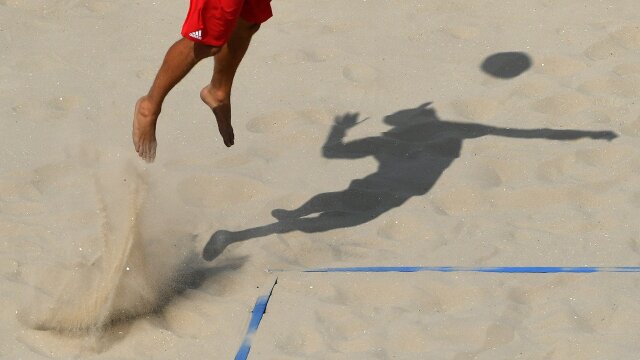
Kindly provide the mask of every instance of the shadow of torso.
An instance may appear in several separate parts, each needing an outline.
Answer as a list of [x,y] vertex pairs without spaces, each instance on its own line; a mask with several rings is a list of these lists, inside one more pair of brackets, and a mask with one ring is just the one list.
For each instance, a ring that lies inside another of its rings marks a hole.
[[348,188],[393,194],[396,199],[403,202],[411,197],[426,194],[444,171],[460,154],[463,139],[451,128],[440,122],[432,122],[427,124],[414,125],[398,131],[388,132],[380,136],[357,140],[347,147],[352,154],[343,154],[333,153],[337,157],[356,157],[373,156],[379,164],[377,171],[361,179],[354,179]]

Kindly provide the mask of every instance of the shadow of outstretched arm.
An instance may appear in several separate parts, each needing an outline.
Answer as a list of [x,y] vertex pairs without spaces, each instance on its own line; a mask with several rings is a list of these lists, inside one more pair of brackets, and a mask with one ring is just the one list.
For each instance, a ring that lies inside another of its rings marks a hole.
[[476,124],[458,124],[460,130],[467,135],[466,138],[472,137],[478,137],[488,135],[528,139],[537,139],[560,140],[564,141],[575,140],[586,138],[597,140],[605,140],[610,141],[618,137],[617,133],[610,131],[589,131],[566,129],[551,129],[547,128],[529,129],[524,129],[502,128]]
[[516,138],[538,138],[552,140],[576,140],[584,138],[588,138],[596,140],[605,140],[610,141],[618,137],[617,133],[610,131],[593,131],[571,130],[558,130],[545,128],[539,129],[520,129],[498,128],[493,128],[489,133],[489,135],[493,135]]

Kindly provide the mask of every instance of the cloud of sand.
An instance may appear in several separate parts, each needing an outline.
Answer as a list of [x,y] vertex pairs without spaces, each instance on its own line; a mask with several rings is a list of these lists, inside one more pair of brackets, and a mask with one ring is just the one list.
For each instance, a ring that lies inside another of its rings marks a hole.
[[[43,266],[34,280],[36,291],[18,314],[22,322],[35,329],[74,333],[99,333],[112,324],[159,310],[178,291],[181,279],[188,271],[195,254],[193,243],[194,237],[188,215],[168,190],[161,176],[151,176],[134,162],[117,157],[87,158],[72,160],[58,166],[58,170],[45,169],[36,174],[38,188],[41,193],[61,200],[57,211],[73,214],[67,207],[78,207],[79,202],[89,209],[81,216],[67,216],[66,228],[93,221],[95,231],[91,241],[80,242],[85,254],[89,252],[94,256],[79,259],[70,257],[53,266]],[[62,247],[74,240],[66,236],[59,239]],[[74,200],[73,189],[82,195]],[[70,196],[59,196],[66,191]]]

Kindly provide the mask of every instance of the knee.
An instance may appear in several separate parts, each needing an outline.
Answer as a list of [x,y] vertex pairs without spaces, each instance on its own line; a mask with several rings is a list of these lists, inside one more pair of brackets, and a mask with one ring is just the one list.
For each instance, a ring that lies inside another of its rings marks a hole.
[[220,47],[207,45],[200,43],[194,43],[194,45],[193,49],[194,55],[197,61],[199,61],[206,58],[214,56],[219,53],[221,48]]
[[237,26],[241,29],[241,33],[251,36],[256,33],[259,29],[261,24],[257,23],[251,23],[240,19],[238,22]]
[[247,29],[251,34],[255,34],[260,28],[261,25],[257,23],[251,23],[249,24],[248,25],[248,29]]

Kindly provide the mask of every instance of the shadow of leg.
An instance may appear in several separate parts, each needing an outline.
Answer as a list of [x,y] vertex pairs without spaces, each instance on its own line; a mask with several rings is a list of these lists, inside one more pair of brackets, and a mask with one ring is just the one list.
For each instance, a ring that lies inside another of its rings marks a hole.
[[333,192],[331,193],[325,193],[314,196],[298,208],[293,210],[275,209],[271,212],[271,215],[278,220],[284,221],[285,220],[294,219],[304,217],[309,215],[326,211],[338,210],[342,210],[342,204],[343,192]]

